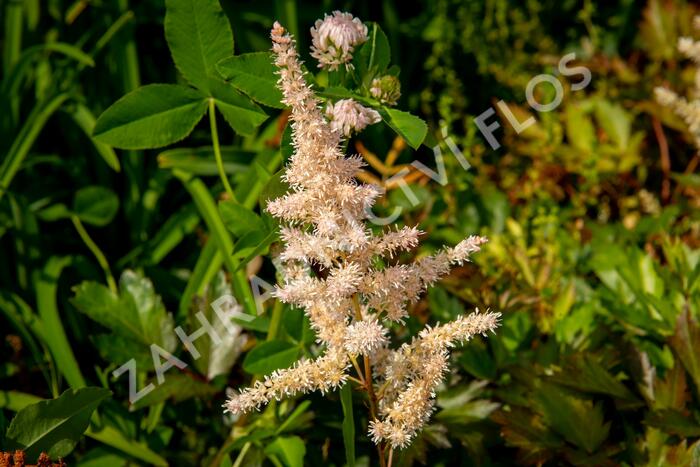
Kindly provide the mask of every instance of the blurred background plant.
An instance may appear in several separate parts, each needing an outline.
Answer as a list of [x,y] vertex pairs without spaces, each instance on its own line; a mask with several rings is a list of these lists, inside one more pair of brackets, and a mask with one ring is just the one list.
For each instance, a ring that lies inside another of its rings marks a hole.
[[[679,36],[698,37],[691,25],[698,8],[690,1],[220,2],[234,37],[235,53],[228,73],[221,66],[219,78],[242,86],[240,55],[268,50],[270,24],[277,18],[300,40],[300,51],[311,45],[307,32],[316,19],[337,8],[350,12],[386,33],[386,46],[401,85],[397,108],[421,116],[429,125],[423,146],[386,124],[371,126],[347,145],[369,163],[362,178],[385,185],[387,194],[376,211],[390,213],[400,206],[404,225],[417,225],[428,233],[421,255],[474,233],[490,237],[474,264],[461,267],[412,308],[401,339],[409,340],[426,323],[444,322],[476,306],[504,312],[503,326],[497,337],[474,342],[454,355],[455,370],[438,394],[438,411],[411,448],[397,453],[396,465],[696,465],[700,458],[700,179],[694,137],[680,117],[654,101],[654,86],[693,96],[696,67],[676,49]],[[42,398],[73,428],[65,437],[74,441],[53,448],[52,457],[69,455],[71,465],[345,465],[344,432],[366,424],[364,413],[343,414],[341,394],[311,395],[272,405],[257,415],[236,419],[220,415],[226,392],[318,350],[301,311],[266,300],[263,314],[251,322],[239,322],[239,337],[214,346],[206,336],[196,341],[200,359],[191,360],[173,331],[178,325],[190,333],[200,326],[195,314],[226,292],[238,295],[253,274],[274,284],[276,236],[259,205],[281,189],[275,175],[290,152],[285,113],[243,89],[252,100],[220,94],[207,78],[195,83],[179,62],[164,26],[166,8],[163,1],[4,0],[2,3],[2,82],[0,83],[0,452],[24,445],[30,460],[51,443],[52,430],[25,431]],[[219,119],[220,165],[211,146],[211,120],[203,118],[209,99],[184,134],[156,146],[138,141],[121,151],[92,136],[97,117],[122,96],[146,84],[188,82],[220,102],[216,108],[226,118],[227,105],[247,106],[253,121]],[[594,77],[585,91],[571,93],[550,113],[534,113],[524,98],[528,80],[540,73],[554,73],[559,59],[569,51]],[[163,384],[130,405],[128,376],[111,373],[132,357],[136,362],[139,389],[156,379],[149,345],[156,344],[191,364],[184,371],[169,370]],[[502,98],[522,121],[531,114],[537,124],[518,135],[499,114],[502,129],[495,133],[502,147],[494,151],[482,139],[472,120]],[[412,200],[391,177],[414,160],[435,167],[433,145],[441,146],[449,182],[443,186],[414,170],[405,177],[418,201]],[[357,465],[366,464],[374,448],[361,429],[354,430]],[[472,166],[465,171],[452,153],[456,144]],[[318,87],[340,84],[316,74]],[[368,83],[352,89],[370,100]],[[220,177],[222,169],[230,180],[231,196]],[[316,72],[313,58],[305,56],[310,71]]]

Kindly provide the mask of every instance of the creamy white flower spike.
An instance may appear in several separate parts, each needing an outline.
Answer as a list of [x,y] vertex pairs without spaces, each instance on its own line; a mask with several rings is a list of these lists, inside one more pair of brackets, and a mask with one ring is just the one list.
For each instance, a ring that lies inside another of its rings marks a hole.
[[291,188],[287,194],[269,202],[266,209],[283,223],[281,239],[285,246],[277,262],[285,280],[275,288],[275,296],[283,302],[303,308],[325,352],[315,360],[302,360],[290,368],[276,371],[251,387],[231,395],[225,406],[226,410],[237,414],[257,409],[271,400],[316,390],[326,392],[346,383],[349,368],[358,369],[356,357],[363,356],[365,368],[364,375],[357,374],[368,393],[374,394],[375,386],[385,388],[372,401],[378,412],[370,424],[370,434],[376,443],[387,443],[396,448],[407,446],[431,415],[437,388],[448,369],[448,350],[456,344],[498,328],[500,313],[476,311],[443,325],[425,329],[410,343],[392,351],[388,327],[408,317],[408,305],[417,301],[426,288],[448,273],[452,266],[462,264],[488,240],[472,235],[456,245],[407,264],[397,264],[397,256],[418,246],[421,231],[414,227],[403,227],[375,233],[365,223],[366,211],[380,194],[378,187],[359,183],[354,176],[363,164],[359,157],[346,157],[341,149],[342,138],[348,135],[345,124],[358,131],[358,120],[371,121],[378,117],[366,112],[356,103],[340,101],[333,106],[334,114],[349,105],[348,114],[357,111],[352,125],[346,122],[337,127],[339,118],[324,119],[320,102],[306,82],[293,40],[279,24],[275,23],[271,35],[284,103],[291,108],[292,143],[295,150],[283,176]]
[[331,15],[325,15],[323,20],[317,20],[311,30],[312,41],[311,56],[319,61],[318,66],[332,70],[336,70],[340,64],[348,66],[353,57],[354,48],[367,40],[368,29],[358,18],[354,18],[352,14],[338,11],[334,11]]
[[334,104],[329,101],[326,107],[326,115],[329,121],[332,130],[338,132],[346,137],[350,137],[352,134],[360,132],[368,126],[380,122],[381,118],[380,114],[374,110],[363,106],[359,103],[352,99],[344,99],[338,101]]

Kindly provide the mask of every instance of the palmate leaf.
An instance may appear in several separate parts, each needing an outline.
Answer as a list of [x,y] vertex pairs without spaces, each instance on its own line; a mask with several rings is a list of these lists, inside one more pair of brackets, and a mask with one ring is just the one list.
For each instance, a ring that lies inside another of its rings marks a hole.
[[232,55],[234,46],[233,34],[228,19],[219,4],[218,0],[166,0],[165,34],[175,65],[190,84],[204,91],[209,91],[211,82],[208,78],[216,76],[215,65],[220,61]]
[[141,87],[124,96],[107,109],[98,119],[92,134],[100,142],[124,149],[144,149],[161,147],[178,141],[186,137],[203,116],[207,106],[207,97],[196,90],[181,85],[154,84]]
[[267,119],[267,114],[246,96],[240,93],[230,85],[216,80],[210,80],[212,93],[216,107],[223,115],[225,119],[236,132],[242,135],[251,135],[259,125]]
[[567,393],[555,385],[543,385],[541,389],[535,393],[535,402],[546,424],[565,439],[579,448],[589,453],[595,452],[607,437],[610,429],[610,422],[605,423],[601,403],[595,404],[591,401],[576,397]]
[[6,437],[11,449],[23,449],[28,459],[35,458],[42,452],[46,452],[52,458],[64,457],[71,452],[87,428],[91,415],[100,402],[111,395],[110,391],[104,388],[89,387],[76,390],[69,389],[56,399],[39,402],[28,406],[19,411],[12,421],[8,429]]

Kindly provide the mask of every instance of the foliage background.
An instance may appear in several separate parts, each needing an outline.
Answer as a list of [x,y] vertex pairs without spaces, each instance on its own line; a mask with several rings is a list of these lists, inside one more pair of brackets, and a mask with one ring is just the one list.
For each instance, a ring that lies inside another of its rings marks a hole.
[[[692,34],[691,19],[698,9],[688,1],[437,1],[402,4],[391,2],[237,2],[220,2],[233,28],[236,54],[269,50],[269,26],[278,18],[298,37],[301,50],[309,50],[308,28],[324,13],[337,8],[381,25],[391,44],[392,62],[401,68],[402,97],[398,105],[429,122],[429,142],[439,141],[444,127],[474,167],[464,172],[442,142],[450,182],[443,187],[420,175],[411,179],[420,202],[414,206],[399,190],[391,189],[382,207],[404,206],[402,222],[426,230],[427,250],[477,232],[492,240],[472,264],[458,270],[417,305],[399,339],[407,339],[425,323],[444,321],[477,306],[504,312],[504,324],[497,337],[468,344],[454,357],[455,370],[438,396],[439,411],[418,440],[400,456],[400,466],[422,461],[434,465],[572,464],[577,465],[697,465],[700,454],[700,326],[700,244],[698,154],[682,121],[653,101],[653,86],[666,85],[686,95],[692,89],[695,69],[676,52],[677,37]],[[281,465],[341,465],[346,461],[342,433],[343,414],[338,394],[305,397],[274,405],[260,414],[236,422],[220,412],[227,387],[237,387],[263,371],[250,355],[267,340],[282,341],[274,355],[280,365],[317,350],[301,313],[267,302],[265,316],[246,331],[246,345],[205,348],[205,358],[192,362],[174,339],[172,327],[197,328],[194,312],[232,286],[201,200],[220,198],[222,191],[209,148],[210,144],[208,122],[202,120],[176,150],[115,150],[91,138],[95,118],[124,94],[146,83],[183,83],[172,61],[163,32],[163,1],[2,1],[1,180],[8,188],[0,200],[0,324],[3,336],[0,370],[0,433],[4,433],[16,411],[34,401],[58,397],[66,388],[107,387],[113,394],[94,393],[101,404],[68,461],[80,465],[218,465],[271,463]],[[571,51],[594,75],[587,90],[567,93],[561,106],[549,114],[534,114],[538,124],[517,136],[499,114],[501,149],[493,152],[478,135],[472,119],[502,98],[523,120],[529,111],[523,90],[534,75],[553,72],[560,57]],[[277,110],[265,109],[271,118],[249,137],[236,134],[220,119],[220,135],[236,194],[253,193],[248,208],[260,213],[257,196],[285,158],[284,119]],[[386,126],[377,124],[349,144],[371,163],[367,176],[380,181],[415,158],[433,167],[431,148],[403,149]],[[137,357],[140,387],[155,378],[147,346],[155,342],[193,364],[185,371],[170,370],[165,383],[135,407],[129,407],[126,375],[115,379],[111,372],[129,358]],[[356,400],[357,463],[374,454],[364,432],[366,416]],[[269,259],[254,261],[248,271],[275,282],[274,264]],[[104,272],[107,267],[119,282],[119,295],[110,294]],[[244,235],[235,220],[227,224],[236,239]],[[2,448],[11,449],[10,436],[2,436]]]

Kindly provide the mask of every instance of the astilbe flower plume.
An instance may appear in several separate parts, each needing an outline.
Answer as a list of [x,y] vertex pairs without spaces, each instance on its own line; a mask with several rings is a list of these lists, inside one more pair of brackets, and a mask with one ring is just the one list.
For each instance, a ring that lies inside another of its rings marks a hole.
[[[378,268],[377,257],[392,259],[399,253],[416,247],[421,231],[411,226],[374,234],[365,223],[367,212],[381,192],[377,187],[358,183],[354,176],[363,164],[359,157],[345,157],[341,149],[343,133],[334,129],[324,118],[320,101],[306,83],[294,42],[279,23],[275,23],[271,33],[274,54],[280,77],[278,83],[284,97],[283,103],[290,107],[294,151],[283,178],[292,187],[287,194],[269,202],[266,209],[282,222],[281,237],[286,247],[280,257],[285,282],[276,287],[275,295],[279,300],[304,309],[320,342],[325,346],[325,353],[315,360],[303,359],[290,368],[277,371],[232,396],[225,405],[228,411],[238,414],[256,409],[271,400],[315,390],[324,392],[343,385],[348,377],[348,369],[354,366],[365,383],[374,405],[369,434],[377,444],[388,443],[392,448],[407,446],[433,411],[435,393],[448,368],[448,349],[473,337],[496,329],[501,313],[475,311],[446,324],[424,329],[412,342],[397,349],[390,349],[389,326],[407,317],[407,305],[418,300],[424,290],[450,271],[452,265],[462,264],[486,242],[484,237],[470,236],[455,246],[408,264],[392,264]],[[366,380],[360,373],[357,356],[364,358]]]

